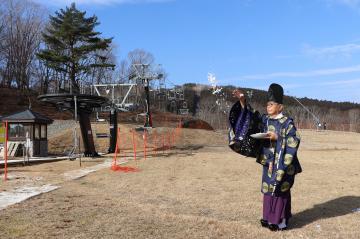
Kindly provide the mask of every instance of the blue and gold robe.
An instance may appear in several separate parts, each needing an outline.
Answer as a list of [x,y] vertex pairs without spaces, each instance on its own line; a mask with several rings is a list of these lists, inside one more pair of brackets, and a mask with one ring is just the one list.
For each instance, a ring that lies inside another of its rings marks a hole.
[[[261,187],[262,194],[279,196],[287,194],[294,183],[295,175],[302,171],[301,166],[297,157],[297,152],[300,142],[300,137],[294,124],[293,119],[282,114],[273,119],[266,115],[262,115],[257,111],[253,110],[248,104],[243,110],[237,101],[230,112],[229,119],[230,126],[229,133],[229,146],[236,152],[246,156],[252,156],[256,157],[256,161],[263,166],[262,189]],[[252,133],[263,132],[273,131],[279,136],[275,142],[268,139],[257,140],[257,143],[253,143],[249,135]],[[241,145],[240,149],[244,147],[252,147],[249,150],[252,154],[244,153],[247,150],[239,150],[233,145]]]
[[300,136],[297,131],[293,121],[291,118],[280,114],[275,118],[271,118],[266,115],[262,116],[263,129],[262,132],[273,132],[277,134],[278,138],[276,141],[271,141],[267,139],[263,140],[261,148],[256,161],[263,166],[262,187],[261,192],[267,195],[274,195],[279,196],[288,193],[294,183],[295,175],[303,170],[302,169],[297,156],[297,152],[300,142]]

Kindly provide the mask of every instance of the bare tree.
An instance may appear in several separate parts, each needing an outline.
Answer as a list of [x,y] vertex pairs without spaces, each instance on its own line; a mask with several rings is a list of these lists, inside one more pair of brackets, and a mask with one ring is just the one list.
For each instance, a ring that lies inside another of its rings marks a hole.
[[[129,63],[129,78],[132,78],[139,74],[145,75],[145,74],[149,72],[143,72],[146,71],[151,71],[153,66],[154,66],[155,60],[154,56],[149,52],[146,51],[142,49],[136,49],[134,50],[129,52],[128,55],[127,59]],[[141,65],[147,65],[147,67],[141,67]]]
[[129,78],[129,64],[127,60],[122,60],[119,65],[116,74],[116,83],[125,83]]
[[133,50],[128,53],[127,61],[129,65],[128,74],[130,80],[132,80],[136,79],[136,100],[137,104],[142,104],[143,97],[142,96],[144,92],[144,87],[140,84],[144,83],[137,80],[140,80],[135,76],[142,75],[146,75],[154,70],[155,64],[155,59],[153,55],[149,52],[146,51],[142,49],[137,49]]
[[56,92],[59,87],[59,85],[61,81],[58,76],[59,74],[52,69],[46,66],[43,62],[38,59],[36,59],[34,63],[35,66],[33,70],[33,80],[31,83],[31,87],[35,90],[41,94],[46,94],[50,92]]
[[146,51],[142,49],[136,49],[134,50],[129,52],[128,55],[128,59],[131,65],[132,64],[146,64],[150,65],[154,64],[155,60],[154,56],[149,52]]
[[360,110],[358,109],[353,109],[349,111],[350,128],[350,131],[356,132],[360,132]]
[[[5,32],[6,21],[2,20],[0,22],[0,63],[3,62],[5,54],[5,43],[4,45],[6,35]],[[5,15],[5,11],[4,2],[0,2],[0,19],[4,19]],[[0,81],[0,85],[2,85],[3,81]]]
[[8,87],[12,86],[21,89],[28,89],[30,86],[31,78],[33,71],[35,56],[41,41],[41,32],[43,28],[45,11],[37,4],[24,0],[3,0],[1,7],[5,11],[2,18],[5,25],[3,29],[3,41],[1,62],[0,65],[3,84]]
[[[103,68],[105,67],[98,67],[94,68],[91,68],[90,71],[84,73],[82,77],[84,80],[85,84],[92,84],[90,85],[97,84],[112,83],[114,82],[115,74],[114,69],[115,71],[115,67],[109,68],[110,67]],[[97,51],[93,53],[93,57],[92,58],[93,64],[104,64],[105,59],[108,63],[115,65],[114,66],[116,65],[116,58],[114,54],[114,51],[115,47],[112,43],[109,48],[105,50],[97,50]]]

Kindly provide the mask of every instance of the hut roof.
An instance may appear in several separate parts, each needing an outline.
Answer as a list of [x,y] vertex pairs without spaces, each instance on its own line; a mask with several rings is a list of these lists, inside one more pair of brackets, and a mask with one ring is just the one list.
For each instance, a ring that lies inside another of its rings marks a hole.
[[41,123],[50,124],[54,121],[53,120],[39,113],[33,111],[29,109],[26,110],[21,112],[15,113],[11,115],[7,116],[1,118],[1,121],[16,122],[26,122]]

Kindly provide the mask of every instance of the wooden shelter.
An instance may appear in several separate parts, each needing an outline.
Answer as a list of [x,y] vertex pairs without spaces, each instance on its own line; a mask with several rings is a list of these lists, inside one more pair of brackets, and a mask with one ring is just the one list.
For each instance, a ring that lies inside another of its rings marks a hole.
[[47,126],[53,122],[53,120],[45,116],[31,110],[27,108],[27,110],[20,112],[1,118],[2,122],[8,121],[8,156],[18,156],[23,155],[23,150],[27,145],[28,151],[28,157],[39,156],[48,156],[48,150]]

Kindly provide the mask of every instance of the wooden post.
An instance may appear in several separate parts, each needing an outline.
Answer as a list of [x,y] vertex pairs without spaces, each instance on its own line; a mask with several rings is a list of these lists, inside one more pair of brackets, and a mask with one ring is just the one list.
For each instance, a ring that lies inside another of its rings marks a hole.
[[172,131],[168,132],[168,143],[169,149],[170,151],[172,146],[171,143],[171,132]]
[[162,136],[162,144],[163,154],[165,154],[165,132]]
[[154,136],[153,147],[156,157],[157,155],[157,131],[154,131]]
[[176,144],[176,140],[175,136],[176,132],[175,134],[176,130],[175,128],[173,131],[172,129],[172,141],[173,143],[172,144],[175,148]]

